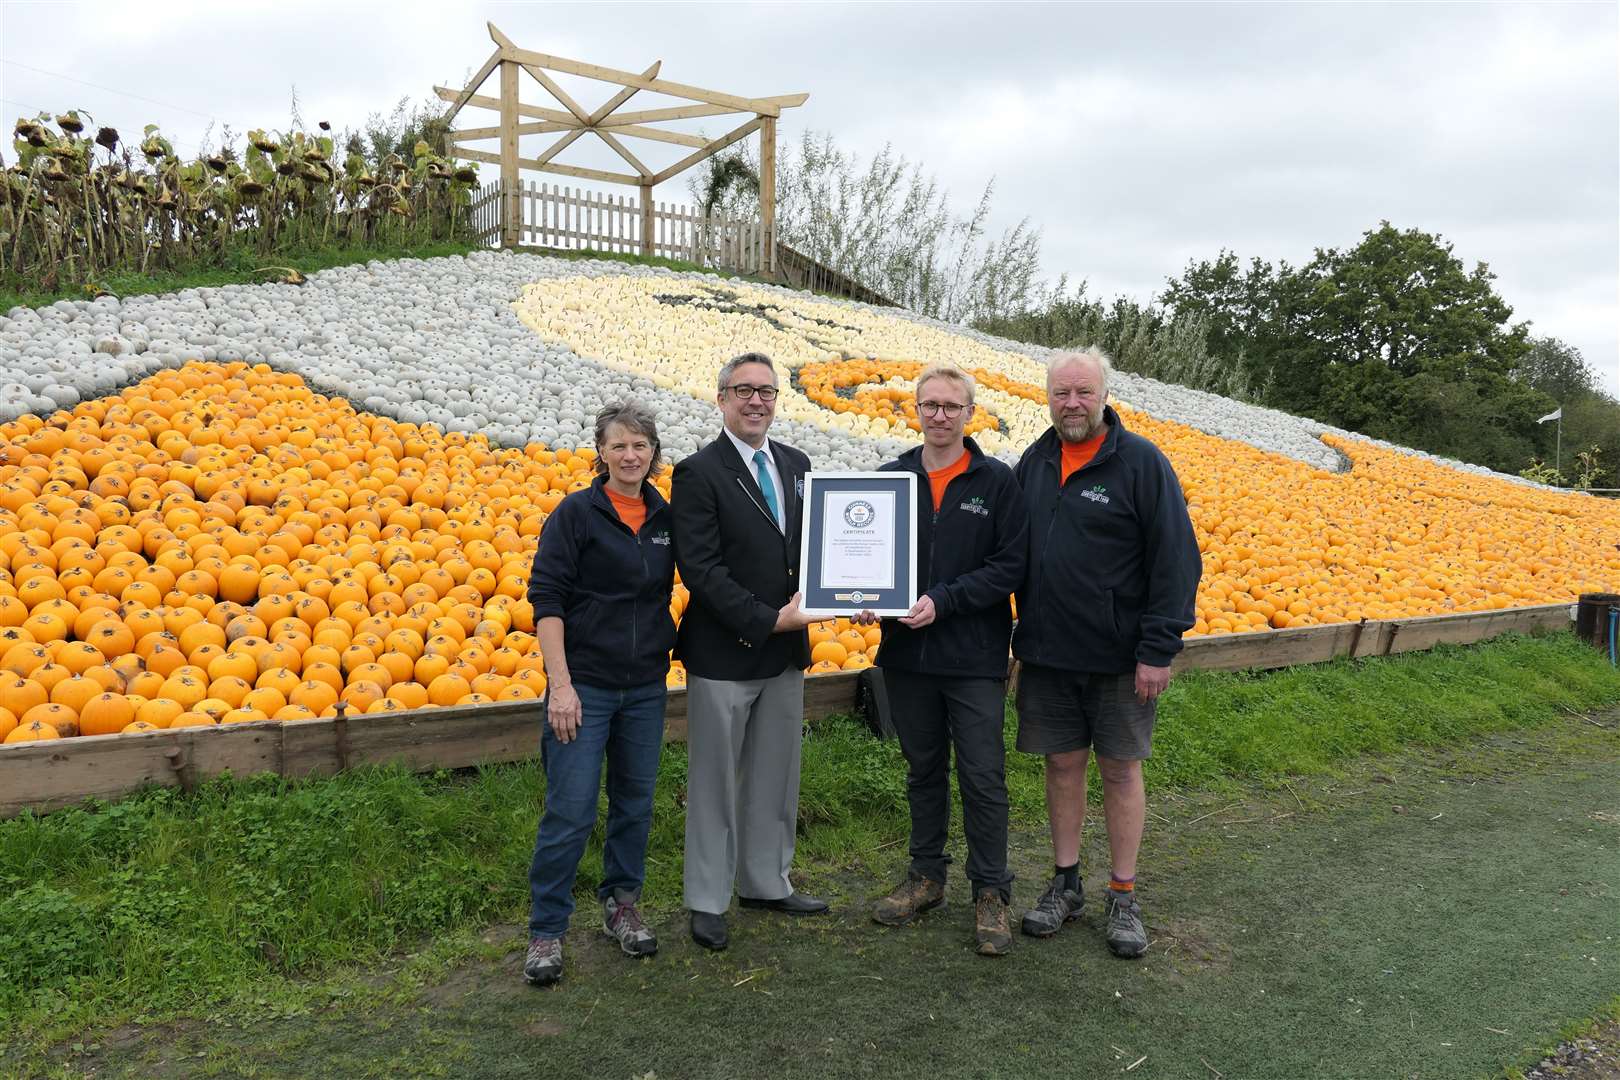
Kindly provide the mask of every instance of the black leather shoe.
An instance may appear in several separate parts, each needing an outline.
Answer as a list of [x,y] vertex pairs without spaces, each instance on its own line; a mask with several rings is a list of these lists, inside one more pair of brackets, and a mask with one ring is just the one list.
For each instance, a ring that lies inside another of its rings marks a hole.
[[717,951],[726,949],[729,943],[729,936],[724,915],[693,911],[691,914],[690,927],[692,939],[698,944],[710,950]]
[[741,907],[771,910],[794,915],[813,915],[827,913],[830,907],[825,900],[795,892],[786,897],[777,899],[762,899],[739,897],[739,903]]

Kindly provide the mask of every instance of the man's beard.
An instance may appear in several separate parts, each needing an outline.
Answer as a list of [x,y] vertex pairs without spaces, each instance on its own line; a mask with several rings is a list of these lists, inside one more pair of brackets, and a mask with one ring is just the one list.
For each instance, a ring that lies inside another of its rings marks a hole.
[[1072,443],[1082,442],[1102,429],[1103,423],[1103,408],[1099,407],[1093,414],[1070,418],[1060,416],[1055,425],[1062,441]]

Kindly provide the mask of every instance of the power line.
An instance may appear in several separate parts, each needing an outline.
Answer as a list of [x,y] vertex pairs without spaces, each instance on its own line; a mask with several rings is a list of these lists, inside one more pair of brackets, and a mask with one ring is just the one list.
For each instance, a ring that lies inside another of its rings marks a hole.
[[36,115],[48,111],[8,98],[0,98],[0,102],[16,106],[28,112]]
[[0,65],[10,65],[30,72],[60,79],[156,105],[189,113],[216,122],[223,122],[212,114],[158,100],[100,84],[94,83],[61,73],[45,70],[5,58],[0,58]]
[[[31,114],[29,118],[40,114],[53,115],[49,110],[41,109],[12,99],[0,97],[0,103],[3,103],[16,106]],[[190,149],[195,153],[200,153],[200,143],[170,139],[171,145],[180,149]]]

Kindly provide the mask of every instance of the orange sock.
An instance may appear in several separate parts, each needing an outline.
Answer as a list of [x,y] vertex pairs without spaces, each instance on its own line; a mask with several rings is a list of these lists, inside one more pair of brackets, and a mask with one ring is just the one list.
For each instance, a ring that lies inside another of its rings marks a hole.
[[1134,891],[1134,876],[1128,879],[1122,879],[1117,876],[1111,874],[1109,885],[1111,891],[1123,893],[1129,893]]

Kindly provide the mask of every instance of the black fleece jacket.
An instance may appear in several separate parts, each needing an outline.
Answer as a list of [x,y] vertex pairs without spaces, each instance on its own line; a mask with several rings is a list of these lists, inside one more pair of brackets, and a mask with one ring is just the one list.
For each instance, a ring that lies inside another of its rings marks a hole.
[[1026,450],[1015,470],[1029,508],[1030,561],[1024,585],[1018,592],[1018,624],[1013,639],[1013,654],[1021,661],[1082,672],[1133,673],[1138,662],[1167,667],[1182,648],[1182,634],[1193,626],[1196,594],[1203,563],[1180,484],[1166,456],[1151,442],[1126,430],[1112,407],[1104,406],[1108,432],[1094,459],[1061,483],[1061,441],[1052,428]]
[[910,471],[917,474],[918,562],[919,590],[934,601],[936,621],[915,631],[892,619],[884,619],[877,663],[883,667],[934,675],[1006,678],[1012,624],[1010,596],[1023,580],[1027,561],[1028,516],[1021,491],[1010,467],[987,457],[971,438],[963,440],[971,460],[966,470],[949,482],[936,513],[920,446],[881,467],[885,471]]
[[565,654],[571,677],[581,684],[619,690],[665,680],[677,633],[670,609],[675,566],[669,505],[649,482],[642,485],[648,513],[640,530],[634,534],[618,515],[604,490],[605,477],[597,477],[589,488],[568,494],[548,517],[542,529],[526,595],[537,619],[557,616],[563,619]]

